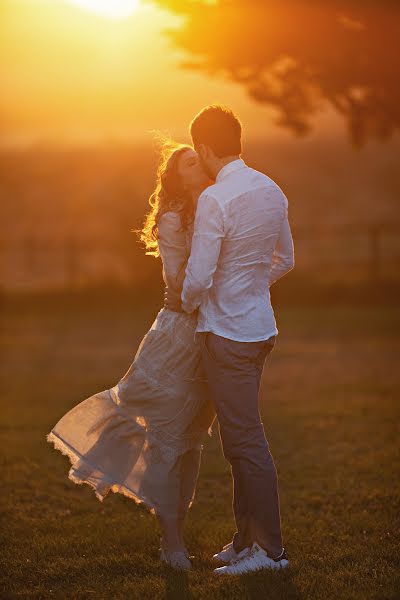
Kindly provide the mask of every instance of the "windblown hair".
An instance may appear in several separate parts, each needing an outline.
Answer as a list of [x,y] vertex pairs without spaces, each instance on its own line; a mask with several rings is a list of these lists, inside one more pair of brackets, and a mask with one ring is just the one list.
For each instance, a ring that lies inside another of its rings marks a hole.
[[179,158],[186,151],[191,148],[191,146],[178,143],[169,138],[163,137],[159,139],[160,153],[160,161],[158,166],[155,189],[149,198],[150,210],[147,214],[141,231],[135,230],[146,249],[146,254],[156,257],[160,256],[158,241],[158,224],[161,217],[165,212],[172,210],[179,212],[181,219],[181,230],[186,230],[188,226],[194,219],[195,209],[190,197],[183,187],[181,179],[178,173]]

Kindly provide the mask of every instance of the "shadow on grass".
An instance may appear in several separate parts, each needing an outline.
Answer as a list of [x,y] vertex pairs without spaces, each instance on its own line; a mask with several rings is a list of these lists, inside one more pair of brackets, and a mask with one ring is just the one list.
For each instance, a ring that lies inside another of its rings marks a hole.
[[166,568],[165,583],[166,583],[165,592],[165,599],[168,600],[191,600],[193,597],[189,589],[189,580],[188,575],[185,571],[180,572],[172,569]]
[[250,600],[281,600],[300,600],[303,596],[301,595],[293,582],[294,574],[289,566],[289,569],[282,572],[270,572],[265,570],[262,572],[241,576],[241,583],[246,591],[246,597]]

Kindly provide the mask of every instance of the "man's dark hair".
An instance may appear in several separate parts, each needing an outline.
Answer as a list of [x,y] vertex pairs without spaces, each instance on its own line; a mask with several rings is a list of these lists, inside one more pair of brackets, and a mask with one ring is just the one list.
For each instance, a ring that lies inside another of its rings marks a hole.
[[209,146],[217,157],[222,158],[227,156],[238,155],[242,153],[241,136],[242,127],[241,123],[232,110],[222,105],[215,104],[207,106],[203,109],[195,116],[190,125],[190,132],[195,149],[201,144]]

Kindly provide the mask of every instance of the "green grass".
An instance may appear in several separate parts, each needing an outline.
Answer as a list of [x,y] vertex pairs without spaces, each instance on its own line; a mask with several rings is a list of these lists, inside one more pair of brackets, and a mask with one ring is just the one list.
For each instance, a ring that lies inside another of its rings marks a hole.
[[77,486],[66,478],[70,462],[45,441],[45,436],[62,414],[87,396],[111,386],[127,371],[139,341],[157,312],[157,304],[139,308],[136,299],[125,301],[118,296],[102,298],[94,293],[89,301],[66,303],[51,297],[39,304],[32,299],[5,304],[6,325],[3,329],[3,368],[1,436],[2,456],[2,598],[137,599],[180,598],[371,600],[400,598],[398,537],[400,508],[399,479],[399,311],[393,306],[284,307],[275,309],[280,334],[265,369],[262,387],[262,416],[279,476],[284,543],[292,562],[289,572],[262,573],[235,579],[218,579],[213,576],[209,556],[231,539],[234,527],[231,505],[231,477],[220,449],[217,430],[206,443],[196,498],[187,525],[186,543],[197,558],[189,576],[174,574],[158,562],[158,532],[154,517],[126,497],[111,493],[101,504],[88,486]]

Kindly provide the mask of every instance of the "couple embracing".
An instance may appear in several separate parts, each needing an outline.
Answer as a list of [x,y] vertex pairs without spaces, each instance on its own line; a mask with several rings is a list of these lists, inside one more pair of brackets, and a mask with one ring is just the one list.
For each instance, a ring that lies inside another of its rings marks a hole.
[[158,169],[156,188],[150,199],[151,208],[140,234],[148,253],[161,257],[166,288],[164,304],[139,346],[129,369],[115,386],[83,400],[64,415],[47,435],[46,439],[71,460],[68,478],[78,484],[86,483],[93,487],[97,498],[102,501],[109,491],[121,493],[144,505],[157,517],[161,531],[160,559],[174,568],[188,570],[192,568],[191,558],[184,542],[184,520],[194,498],[204,438],[217,416],[223,455],[231,466],[233,482],[233,509],[236,527],[232,540],[213,556],[216,575],[234,575],[265,569],[281,569],[289,565],[282,538],[277,473],[260,417],[258,399],[260,381],[265,361],[275,344],[278,331],[270,298],[270,286],[294,267],[293,241],[288,220],[288,201],[281,189],[271,178],[247,165],[242,158],[242,126],[236,115],[227,106],[211,105],[204,108],[189,124],[193,145],[171,144],[166,148]]

